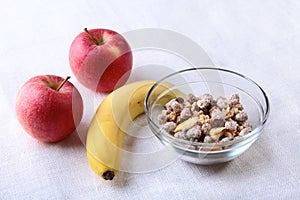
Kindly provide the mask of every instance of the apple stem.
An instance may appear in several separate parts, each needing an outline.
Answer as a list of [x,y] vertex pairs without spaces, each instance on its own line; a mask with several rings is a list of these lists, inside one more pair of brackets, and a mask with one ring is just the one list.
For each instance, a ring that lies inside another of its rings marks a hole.
[[56,91],[59,91],[62,87],[71,77],[69,76],[67,76],[59,85],[56,89]]
[[87,28],[84,28],[84,30],[89,36],[96,44],[97,45],[99,45],[100,44],[98,40],[89,32]]

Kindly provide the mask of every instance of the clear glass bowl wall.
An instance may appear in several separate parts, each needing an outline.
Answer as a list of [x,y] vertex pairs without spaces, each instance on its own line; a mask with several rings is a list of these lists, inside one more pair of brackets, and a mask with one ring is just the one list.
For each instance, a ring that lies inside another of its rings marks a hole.
[[[182,155],[181,158],[187,161],[199,164],[213,164],[225,162],[233,159],[245,152],[259,137],[268,118],[269,112],[269,101],[267,95],[260,86],[250,79],[238,73],[224,69],[216,68],[191,68],[174,73],[160,80],[151,88],[146,97],[145,102],[145,111],[150,128],[157,138],[167,145],[171,145],[177,153]],[[238,93],[240,97],[241,103],[248,115],[248,121],[254,127],[252,132],[238,139],[222,143],[208,143],[192,142],[176,138],[162,129],[158,122],[158,116],[164,108],[161,102],[171,92],[178,94],[186,94],[191,93],[197,96],[207,93],[212,94],[214,98],[221,96],[229,97],[231,94]],[[161,94],[157,96],[159,85],[165,85],[171,83],[171,87],[165,89]]]

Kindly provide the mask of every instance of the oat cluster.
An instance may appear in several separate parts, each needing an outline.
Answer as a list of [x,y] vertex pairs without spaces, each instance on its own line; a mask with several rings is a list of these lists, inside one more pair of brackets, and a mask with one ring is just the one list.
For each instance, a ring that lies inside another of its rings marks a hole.
[[240,102],[240,98],[238,94],[232,94],[228,99],[224,97],[219,97],[215,100],[211,94],[204,94],[198,97],[192,94],[188,94],[184,98],[178,97],[168,102],[165,106],[165,108],[158,117],[158,120],[163,129],[175,137],[195,142],[210,143],[217,143],[229,141],[247,134],[252,131],[252,126],[247,122],[248,116]]

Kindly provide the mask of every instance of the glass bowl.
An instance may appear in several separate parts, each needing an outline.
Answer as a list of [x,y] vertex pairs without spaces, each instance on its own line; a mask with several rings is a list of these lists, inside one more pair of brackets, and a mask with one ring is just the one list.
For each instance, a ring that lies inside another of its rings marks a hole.
[[[176,153],[180,155],[181,159],[190,162],[198,164],[207,165],[221,163],[229,161],[237,157],[246,151],[258,138],[261,134],[269,115],[269,101],[267,96],[263,89],[256,83],[249,78],[239,73],[224,69],[211,67],[205,68],[192,68],[179,71],[169,75],[157,82],[153,86],[149,91],[145,99],[145,111],[150,128],[155,135],[163,144],[171,146]],[[228,97],[232,94],[239,93],[241,103],[248,115],[248,121],[253,127],[252,131],[244,136],[230,141],[219,143],[209,143],[193,142],[177,138],[162,129],[158,122],[158,116],[164,108],[167,98],[170,98],[170,92],[179,96],[183,96],[190,93],[199,96],[205,93],[209,93],[213,95],[214,99],[220,96]],[[158,86],[164,86],[164,90]]]

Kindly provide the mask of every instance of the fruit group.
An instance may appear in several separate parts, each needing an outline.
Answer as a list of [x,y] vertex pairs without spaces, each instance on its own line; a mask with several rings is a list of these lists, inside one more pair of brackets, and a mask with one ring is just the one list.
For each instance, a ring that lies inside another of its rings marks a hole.
[[81,96],[79,92],[72,83],[58,76],[52,75],[44,75],[40,76],[36,76],[30,79],[23,85],[18,93],[16,101],[16,112],[18,120],[27,133],[28,133],[35,138],[41,141],[48,142],[56,142],[65,138],[73,132],[76,128],[76,124],[80,122],[83,112],[83,104]]
[[110,92],[119,87],[125,84],[129,77],[132,66],[132,55],[130,47],[124,37],[114,31],[106,29],[95,29],[89,30],[85,29],[85,31],[79,34],[72,42],[69,53],[69,60],[71,68],[78,81],[86,87],[97,92]]
[[[145,81],[141,81],[128,84],[116,90],[108,95],[99,106],[95,114],[88,130],[88,132],[86,144],[88,160],[91,167],[95,173],[107,180],[112,180],[118,171],[122,160],[122,149],[123,141],[127,127],[136,117],[144,112],[144,100],[148,91],[155,82],[147,80]],[[170,85],[168,84],[159,84],[157,96],[162,92],[167,91]],[[164,96],[169,98],[163,99],[162,105],[177,95],[173,92],[169,92]]]

